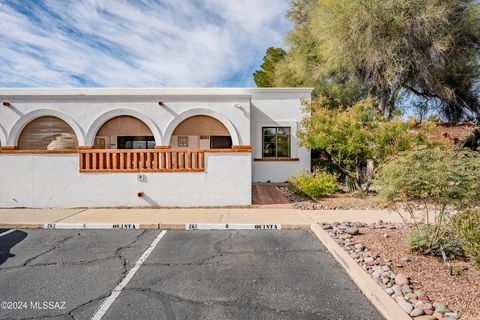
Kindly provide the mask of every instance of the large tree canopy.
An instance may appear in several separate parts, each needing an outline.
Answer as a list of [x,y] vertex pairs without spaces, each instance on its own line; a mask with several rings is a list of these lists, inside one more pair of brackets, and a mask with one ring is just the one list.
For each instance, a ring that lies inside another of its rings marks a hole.
[[478,97],[480,30],[480,4],[473,0],[293,0],[288,16],[295,25],[287,37],[288,52],[285,58],[275,66],[274,84],[278,86],[314,86],[316,95],[324,95],[341,104],[351,104],[361,98],[370,97],[377,98],[379,110],[390,117],[402,101],[419,101],[438,108],[441,113],[451,120],[459,120],[470,115],[479,116],[480,104]]

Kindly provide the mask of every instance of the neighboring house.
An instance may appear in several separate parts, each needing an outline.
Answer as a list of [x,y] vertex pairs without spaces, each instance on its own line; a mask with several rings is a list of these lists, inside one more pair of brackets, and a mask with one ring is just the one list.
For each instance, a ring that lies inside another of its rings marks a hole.
[[0,207],[98,207],[121,206],[201,206],[246,205],[251,203],[251,182],[283,182],[291,175],[310,169],[310,151],[297,145],[296,133],[302,117],[301,99],[310,99],[312,88],[216,88],[194,89],[135,89],[80,88],[76,89],[0,89]]
[[440,137],[448,140],[452,142],[456,147],[461,148],[467,147],[475,150],[478,146],[479,141],[479,131],[478,127],[476,123],[467,121],[468,122],[438,122],[437,125],[435,134]]

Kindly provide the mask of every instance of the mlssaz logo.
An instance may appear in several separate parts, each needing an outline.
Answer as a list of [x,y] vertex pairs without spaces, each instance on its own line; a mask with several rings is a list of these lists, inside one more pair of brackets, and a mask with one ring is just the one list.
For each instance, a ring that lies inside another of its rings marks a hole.
[[136,225],[134,224],[114,224],[113,227],[113,229],[137,229]]
[[274,230],[275,229],[279,229],[278,225],[274,224],[263,224],[261,225],[255,225],[255,229],[270,229]]

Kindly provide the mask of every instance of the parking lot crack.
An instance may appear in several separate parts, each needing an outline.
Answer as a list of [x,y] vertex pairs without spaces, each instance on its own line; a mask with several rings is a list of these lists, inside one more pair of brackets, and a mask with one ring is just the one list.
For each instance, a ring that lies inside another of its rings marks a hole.
[[136,244],[146,232],[148,230],[142,230],[142,232],[137,235],[134,240],[129,243],[126,245],[120,247],[115,250],[115,256],[121,260],[123,265],[123,269],[122,274],[125,276],[128,272],[128,260],[122,255],[122,251],[126,249],[130,248]]
[[63,240],[58,241],[59,243],[51,248],[44,251],[26,260],[23,264],[23,266],[27,266],[33,261],[46,254],[63,246],[65,242],[69,240],[75,236],[68,236],[62,239]]
[[162,302],[162,299],[167,299],[173,302],[181,302],[194,304],[202,306],[207,306],[218,305],[226,307],[236,307],[253,309],[255,310],[268,312],[281,315],[306,316],[313,316],[318,317],[323,314],[320,312],[310,312],[301,310],[285,309],[279,309],[271,307],[240,300],[218,300],[214,299],[198,300],[192,299],[170,294],[149,288],[144,288],[134,287],[125,289],[125,291],[135,291],[149,297],[154,297]]
[[153,266],[199,266],[212,264],[216,264],[218,262],[211,262],[211,260],[222,257],[224,255],[223,253],[219,253],[219,254],[212,255],[207,257],[200,261],[196,262],[148,262],[144,263],[144,265]]

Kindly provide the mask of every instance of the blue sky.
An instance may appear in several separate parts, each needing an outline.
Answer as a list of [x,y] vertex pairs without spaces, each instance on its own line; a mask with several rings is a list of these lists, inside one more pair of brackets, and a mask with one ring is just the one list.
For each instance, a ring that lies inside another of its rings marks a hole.
[[226,86],[253,86],[252,73],[261,62],[267,46],[282,46],[284,36],[290,26],[285,17],[289,0],[71,0],[16,0],[2,0],[0,4],[0,87],[203,87]]

